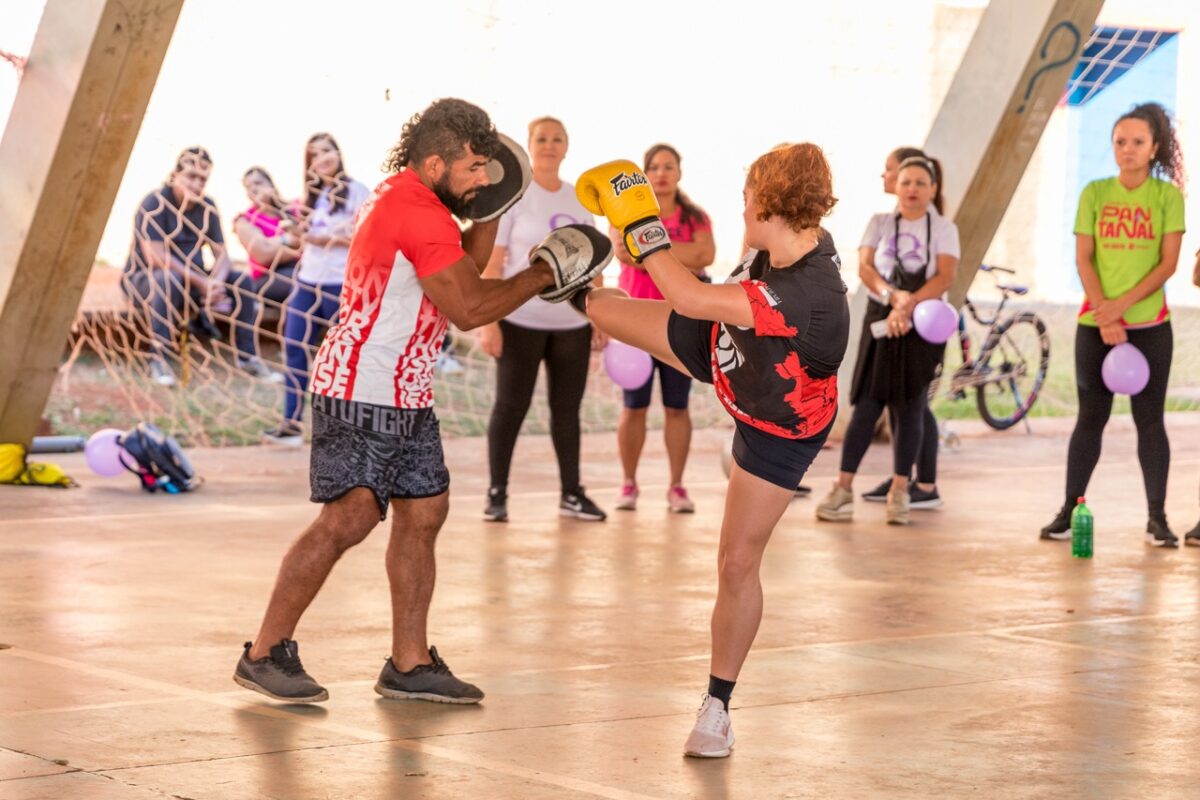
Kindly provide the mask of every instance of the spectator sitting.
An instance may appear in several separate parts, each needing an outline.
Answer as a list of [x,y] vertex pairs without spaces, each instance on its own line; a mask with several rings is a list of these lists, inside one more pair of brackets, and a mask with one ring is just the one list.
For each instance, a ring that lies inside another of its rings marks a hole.
[[[241,274],[233,270],[225,248],[219,215],[213,200],[202,193],[211,172],[212,159],[204,148],[192,147],[182,151],[166,184],[145,196],[135,216],[134,237],[122,279],[122,291],[147,317],[152,336],[151,377],[160,385],[173,386],[177,380],[167,360],[168,355],[178,358],[174,332],[186,320],[193,317],[212,328],[205,311],[223,311],[230,317],[238,352],[237,365],[255,377],[281,382],[283,376],[268,369],[257,356],[254,333],[257,304],[253,294],[237,287]],[[214,260],[211,270],[204,267],[203,246],[208,245]]]
[[233,224],[235,232],[248,254],[248,272],[243,275],[241,285],[256,295],[259,305],[257,324],[261,325],[263,305],[268,302],[281,309],[294,287],[294,274],[297,268],[301,252],[300,229],[296,204],[285,204],[268,172],[261,166],[252,166],[243,175],[243,186],[252,205],[236,217]]

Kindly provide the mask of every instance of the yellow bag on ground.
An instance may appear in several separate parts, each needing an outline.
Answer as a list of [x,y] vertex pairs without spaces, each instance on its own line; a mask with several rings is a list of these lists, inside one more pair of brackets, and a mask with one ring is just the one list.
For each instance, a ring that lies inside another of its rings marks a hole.
[[67,488],[78,485],[57,464],[35,462],[28,464],[26,468],[17,479],[16,483],[23,485],[56,486]]
[[25,469],[25,449],[21,444],[5,443],[0,445],[0,483],[14,483]]
[[25,449],[21,444],[7,443],[0,445],[0,483],[27,485],[70,487],[78,485],[57,464],[36,462],[26,464]]

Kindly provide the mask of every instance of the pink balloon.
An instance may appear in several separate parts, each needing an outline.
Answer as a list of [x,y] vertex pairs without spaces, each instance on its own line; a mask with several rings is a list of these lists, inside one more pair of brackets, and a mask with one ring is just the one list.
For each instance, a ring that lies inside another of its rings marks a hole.
[[1146,358],[1133,344],[1126,342],[1115,346],[1109,351],[1102,364],[1102,376],[1105,384],[1112,393],[1135,395],[1141,392],[1149,381],[1149,366]]
[[[112,477],[120,474],[126,470],[122,461],[123,450],[118,443],[118,438],[123,432],[112,427],[95,432],[88,440],[85,446],[85,459],[90,469],[100,477]],[[126,460],[132,464],[131,459],[126,455]]]
[[612,381],[624,389],[633,390],[640,388],[650,379],[653,369],[652,358],[644,351],[613,339],[606,346],[604,354],[604,367]]
[[919,335],[928,342],[934,344],[943,344],[952,336],[958,324],[958,312],[948,303],[939,299],[928,299],[917,304],[913,312],[913,324]]

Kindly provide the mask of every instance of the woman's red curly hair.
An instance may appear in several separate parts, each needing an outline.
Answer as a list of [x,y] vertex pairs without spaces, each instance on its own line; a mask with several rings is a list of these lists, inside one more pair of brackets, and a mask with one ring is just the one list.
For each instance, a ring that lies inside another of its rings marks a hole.
[[753,190],[759,220],[765,221],[773,216],[779,217],[795,231],[819,226],[821,219],[829,214],[838,200],[832,193],[832,178],[830,168],[821,149],[810,142],[779,146],[759,157],[750,167],[746,185]]

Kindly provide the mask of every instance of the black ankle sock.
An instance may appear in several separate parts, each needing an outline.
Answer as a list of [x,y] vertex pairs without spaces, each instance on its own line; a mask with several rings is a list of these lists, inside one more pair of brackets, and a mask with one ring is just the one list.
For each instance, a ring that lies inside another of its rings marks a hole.
[[708,694],[721,700],[726,711],[728,709],[732,693],[736,683],[735,681],[727,681],[710,675],[708,689]]

